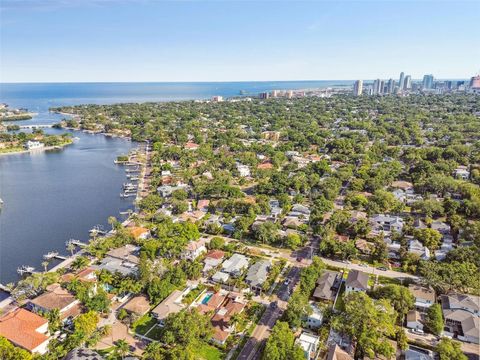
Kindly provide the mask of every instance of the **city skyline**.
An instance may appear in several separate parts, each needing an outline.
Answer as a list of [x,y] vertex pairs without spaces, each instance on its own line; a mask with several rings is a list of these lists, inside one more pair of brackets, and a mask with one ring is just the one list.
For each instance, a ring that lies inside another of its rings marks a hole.
[[[89,0],[84,2],[46,1],[4,1],[0,5],[1,29],[0,33],[1,65],[0,82],[192,82],[312,80],[398,79],[398,72],[403,71],[415,80],[421,80],[425,74],[434,74],[436,79],[468,79],[479,71],[480,48],[473,45],[480,34],[475,22],[480,7],[478,3],[441,2],[432,8],[428,2],[414,3],[343,2],[295,3],[262,1],[258,2],[168,2],[113,0]],[[405,26],[390,26],[391,22],[406,20]],[[373,22],[367,20],[373,16],[379,21]]]

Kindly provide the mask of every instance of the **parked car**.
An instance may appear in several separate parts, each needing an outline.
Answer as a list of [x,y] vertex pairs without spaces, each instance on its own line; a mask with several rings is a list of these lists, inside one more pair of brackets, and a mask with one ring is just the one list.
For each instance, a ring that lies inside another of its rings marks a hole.
[[385,267],[383,265],[382,267],[378,267],[378,270],[385,271],[389,270]]

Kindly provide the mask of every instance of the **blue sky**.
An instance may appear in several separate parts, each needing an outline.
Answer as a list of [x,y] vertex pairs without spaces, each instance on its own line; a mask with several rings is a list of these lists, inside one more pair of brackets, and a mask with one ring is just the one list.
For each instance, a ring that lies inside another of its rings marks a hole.
[[402,70],[416,78],[432,72],[437,78],[468,78],[480,70],[480,1],[337,1],[238,1],[86,0],[0,0],[0,82],[127,81],[228,81],[273,80],[366,79],[397,77]]

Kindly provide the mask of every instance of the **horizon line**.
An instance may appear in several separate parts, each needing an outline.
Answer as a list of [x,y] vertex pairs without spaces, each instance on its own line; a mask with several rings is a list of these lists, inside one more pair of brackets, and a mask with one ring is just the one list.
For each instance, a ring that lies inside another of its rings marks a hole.
[[[139,81],[68,81],[0,81],[0,86],[3,84],[72,84],[99,84],[103,83],[108,84],[119,84],[152,83],[150,84],[159,83],[230,83],[252,83],[287,82],[308,82],[331,81],[341,81],[343,82],[350,81],[354,82],[359,80],[366,81],[373,81],[377,79],[384,80],[390,80],[388,79],[398,80],[395,78],[380,78],[366,79],[313,79],[307,80],[303,79],[289,80],[232,80],[210,81]],[[456,80],[470,80],[469,76],[465,78],[449,77],[447,78],[433,78],[437,81]],[[421,81],[421,78],[412,78],[413,81]]]

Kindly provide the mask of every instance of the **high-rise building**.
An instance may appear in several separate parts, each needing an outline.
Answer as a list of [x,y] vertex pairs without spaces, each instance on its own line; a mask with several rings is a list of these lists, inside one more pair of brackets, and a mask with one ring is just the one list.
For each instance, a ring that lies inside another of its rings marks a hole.
[[268,99],[270,94],[267,92],[263,92],[259,94],[260,99]]
[[373,95],[377,95],[381,93],[381,80],[379,79],[375,79],[373,83],[373,87],[372,91]]
[[278,90],[272,90],[271,95],[274,99],[275,98],[278,96]]
[[432,74],[427,74],[429,75],[424,75],[422,84],[422,88],[425,90],[433,89],[434,78]]
[[392,94],[394,93],[395,85],[395,80],[391,79],[389,79],[387,86],[387,92],[388,94]]
[[380,81],[379,92],[380,94],[384,94],[385,92],[385,81],[383,80]]
[[470,83],[470,88],[475,89],[480,89],[480,75],[478,75],[473,77],[472,76]]
[[360,96],[362,95],[363,87],[363,81],[361,80],[356,80],[353,86],[353,95],[356,96]]
[[402,84],[403,86],[403,90],[410,90],[412,86],[411,81],[411,75],[407,75],[404,80],[404,84]]
[[402,72],[400,73],[399,82],[399,91],[403,91],[404,87],[403,89],[404,83],[404,76],[405,76],[404,72]]

